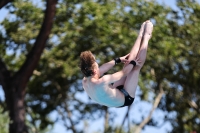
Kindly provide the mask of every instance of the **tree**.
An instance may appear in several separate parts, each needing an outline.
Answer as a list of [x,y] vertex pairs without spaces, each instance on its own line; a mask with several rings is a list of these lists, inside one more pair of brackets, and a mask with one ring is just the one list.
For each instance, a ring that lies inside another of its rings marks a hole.
[[[24,59],[24,60],[18,70],[9,69],[7,65],[5,63],[5,59],[3,58],[0,59],[0,83],[5,93],[7,109],[9,110],[9,115],[12,122],[10,125],[10,133],[15,133],[28,132],[26,127],[25,124],[25,109],[24,100],[26,92],[26,86],[34,70],[37,65],[44,48],[45,48],[46,42],[50,33],[51,28],[53,23],[53,20],[55,12],[55,8],[57,1],[58,0],[47,0],[46,7],[46,9],[43,23],[33,46],[28,53],[24,54],[27,56]],[[13,30],[18,31],[23,30],[24,27],[29,26],[25,24],[21,25],[20,21],[16,17],[16,21],[11,22],[8,26],[8,21],[4,21],[4,25],[7,33],[5,36],[1,35],[1,43],[4,44],[2,50],[3,48],[3,53],[1,53],[1,57],[5,57],[5,55],[7,47],[13,48],[17,48],[21,46],[28,46],[28,44],[26,44],[18,45],[21,43],[16,41],[22,41],[23,44],[23,38],[22,36],[22,40],[18,40],[14,41],[16,36],[12,34]],[[15,12],[19,11],[20,10],[11,5]],[[28,11],[30,12],[25,12],[26,15],[31,15],[32,12]],[[30,25],[34,25],[34,22],[29,22]],[[22,0],[21,2],[17,3],[18,4],[24,4]],[[34,9],[32,6],[32,10],[34,13]],[[31,7],[29,4],[27,7]],[[30,43],[29,46],[31,45]]]
[[[199,27],[199,18],[197,14],[199,14],[199,3],[188,1],[187,0],[183,1],[177,1],[177,5],[180,10],[170,10],[170,19],[165,20],[159,19],[156,20],[157,26],[154,31],[154,33],[160,33],[156,35],[155,34],[153,39],[155,46],[153,50],[151,46],[150,48],[149,57],[146,63],[150,65],[144,65],[142,76],[143,74],[143,82],[147,83],[146,87],[150,82],[152,85],[148,87],[154,89],[155,93],[159,92],[160,85],[165,92],[165,94],[158,107],[163,110],[168,112],[165,116],[164,121],[168,121],[172,124],[173,128],[172,132],[187,132],[198,131],[200,130],[198,126],[199,124],[199,108],[198,104],[200,99],[198,95],[199,93],[199,75],[199,70],[196,68],[199,68],[199,63],[195,63],[199,54],[199,45],[197,40],[197,36],[200,31],[197,27]],[[155,125],[157,122],[153,121],[149,124]],[[152,78],[147,78],[150,76]],[[162,15],[162,13],[159,14]]]
[[[191,132],[195,131],[198,132],[200,131],[199,124],[200,117],[199,112],[200,111],[199,106],[199,86],[200,77],[198,76],[200,73],[198,69],[200,65],[199,63],[196,63],[200,54],[200,51],[198,35],[200,31],[198,27],[199,27],[199,17],[200,7],[199,3],[193,2],[186,0],[177,1],[177,5],[178,5],[181,11],[181,16],[177,13],[174,18],[177,16],[183,21],[183,23],[178,30],[172,26],[173,34],[179,42],[178,46],[180,51],[178,50],[180,57],[175,58],[176,63],[176,67],[174,71],[172,79],[173,79],[173,90],[169,91],[168,94],[166,106],[169,111],[175,110],[178,112],[176,116],[176,121],[171,121],[174,128],[172,132],[178,132],[176,131],[182,132],[186,131]],[[175,94],[172,98],[171,93]],[[173,104],[178,105],[173,107]],[[173,97],[177,98],[175,101]],[[177,126],[181,124],[183,126]],[[173,21],[169,23],[174,23]]]

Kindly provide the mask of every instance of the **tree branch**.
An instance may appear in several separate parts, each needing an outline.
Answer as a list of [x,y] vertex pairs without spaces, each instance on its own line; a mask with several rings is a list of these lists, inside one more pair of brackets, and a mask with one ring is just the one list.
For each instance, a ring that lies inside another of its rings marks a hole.
[[128,122],[128,131],[130,132],[129,119],[129,114],[131,106],[132,105],[128,106],[127,110],[126,115],[125,115],[120,128],[120,132],[122,132],[122,128],[124,125],[126,118]]
[[104,133],[108,131],[109,125],[109,116],[108,107],[105,106],[104,108],[105,112],[105,116],[103,117],[105,117],[104,124]]
[[57,109],[58,113],[60,114],[62,118],[61,118],[63,121],[64,125],[68,131],[69,127],[66,121],[67,119],[63,112],[63,111],[60,110],[62,109]]
[[147,118],[145,118],[142,122],[141,124],[140,122],[140,124],[136,129],[135,133],[140,133],[143,127],[148,123],[151,118],[154,111],[157,107],[161,99],[163,94],[164,94],[164,92],[161,88],[160,91],[154,102],[153,106]]
[[38,63],[42,53],[45,47],[45,45],[46,43],[52,28],[54,17],[55,16],[57,0],[47,0],[47,8],[46,8],[44,20],[40,31],[35,43],[32,49],[28,55],[26,60],[19,71],[16,74],[14,78],[15,80],[16,78],[15,84],[19,85],[21,89],[25,89],[25,87],[28,81],[32,74]]
[[74,125],[74,123],[72,119],[72,114],[70,110],[69,111],[68,106],[65,100],[64,105],[64,107],[63,107],[67,113],[68,115],[68,117],[66,118],[68,118],[71,125],[70,124],[70,129],[74,132],[72,133],[76,133],[76,129]]
[[14,1],[12,0],[1,0],[0,3],[0,9],[10,2]]
[[[62,109],[57,109],[59,114],[62,116],[62,119],[64,123],[64,127],[65,126],[67,130],[70,129],[71,129],[73,133],[76,133],[76,129],[74,125],[74,123],[72,117],[71,111],[68,109],[68,105],[66,101],[63,103],[65,104],[60,106]],[[54,85],[55,84],[57,90],[61,93],[61,94],[63,98],[63,94],[61,92],[61,86],[57,83],[55,81]],[[69,125],[68,126],[68,122],[71,124]],[[67,112],[67,115],[64,114]],[[64,111],[61,110],[63,109]],[[67,122],[68,119],[69,121]]]

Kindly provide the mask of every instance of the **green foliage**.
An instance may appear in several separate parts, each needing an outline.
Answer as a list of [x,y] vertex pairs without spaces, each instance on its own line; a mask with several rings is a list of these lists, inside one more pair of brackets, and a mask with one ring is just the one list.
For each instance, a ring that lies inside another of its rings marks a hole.
[[[93,1],[88,0],[82,1],[69,1],[63,0],[58,3],[53,29],[41,59],[31,78],[27,87],[26,106],[31,109],[27,111],[30,116],[29,120],[32,126],[40,130],[45,130],[49,124],[55,123],[49,119],[49,114],[56,110],[60,115],[59,119],[65,118],[66,123],[68,123],[67,129],[72,131],[81,132],[77,125],[86,119],[90,119],[94,120],[105,115],[105,107],[95,104],[86,96],[86,101],[81,99],[84,94],[81,84],[82,75],[78,67],[80,53],[85,50],[90,50],[94,53],[100,64],[110,60],[117,56],[121,56],[127,54],[134,43],[140,26],[145,20],[150,19],[154,24],[154,30],[152,38],[149,43],[148,53],[146,62],[141,71],[139,83],[142,92],[141,99],[146,101],[153,102],[149,98],[150,93],[156,96],[161,88],[166,92],[158,108],[167,112],[164,121],[169,121],[173,127],[173,132],[183,132],[200,131],[199,124],[200,118],[199,114],[200,92],[199,88],[200,84],[200,65],[199,61],[200,49],[200,42],[199,38],[200,28],[200,5],[187,0],[179,0],[177,4],[180,12],[172,10],[164,5],[160,5],[155,1],[129,0],[121,1],[105,0]],[[43,9],[37,7],[28,1],[18,0],[8,7],[11,17],[6,18],[1,24],[4,28],[6,32],[0,32],[0,56],[10,70],[14,71],[18,70],[26,58],[26,56],[32,47],[40,29],[44,16]],[[120,70],[123,66],[117,66],[112,71]],[[148,123],[153,126],[160,126],[156,122]],[[169,114],[175,112],[173,117]],[[110,119],[115,119],[114,114]]]
[[10,121],[9,117],[8,112],[4,112],[2,107],[0,105],[0,130],[1,128],[0,133],[9,133],[9,125]]
[[38,35],[41,25],[44,16],[42,12],[42,9],[39,8],[34,6],[31,2],[25,1],[19,1],[17,2],[13,2],[13,4],[8,6],[9,7],[8,9],[10,13],[10,17],[5,18],[1,23],[6,32],[5,35],[2,31],[1,38],[1,51],[0,56],[6,63],[9,70],[13,71],[17,71],[26,59],[26,56],[32,47],[37,35]]
[[[198,14],[200,7],[198,3],[192,3],[188,1],[179,1],[178,4],[182,12],[171,11],[171,19],[166,21],[166,19],[157,19],[156,22],[158,22],[155,26],[152,41],[152,45],[150,45],[147,59],[146,64],[142,70],[142,82],[148,84],[143,86],[144,88],[148,86],[153,89],[158,92],[160,88],[164,89],[166,94],[159,106],[162,110],[165,110],[169,112],[176,112],[174,116],[166,115],[166,120],[169,120],[172,124],[173,128],[173,132],[186,132],[199,131],[200,129],[196,127],[198,127],[200,117],[199,114],[199,96],[200,92],[199,89],[200,73],[199,69],[200,65],[198,62],[198,57],[200,54],[200,47],[198,34],[200,33]],[[153,84],[150,86],[148,85]]]

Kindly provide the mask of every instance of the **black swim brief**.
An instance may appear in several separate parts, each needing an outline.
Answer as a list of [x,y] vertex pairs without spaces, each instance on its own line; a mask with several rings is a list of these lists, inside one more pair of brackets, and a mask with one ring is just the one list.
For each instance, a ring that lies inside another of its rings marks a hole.
[[133,103],[134,99],[134,98],[131,97],[126,90],[125,90],[123,85],[119,85],[121,86],[115,87],[118,89],[123,93],[125,97],[125,101],[124,105],[123,105],[119,107],[129,106]]

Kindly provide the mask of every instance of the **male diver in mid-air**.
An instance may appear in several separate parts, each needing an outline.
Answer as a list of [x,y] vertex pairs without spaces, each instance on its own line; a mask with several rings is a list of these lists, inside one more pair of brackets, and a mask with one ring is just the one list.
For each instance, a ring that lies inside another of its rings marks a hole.
[[[135,96],[139,75],[140,70],[145,62],[147,53],[148,43],[152,35],[153,27],[153,25],[149,20],[144,22],[141,26],[138,37],[137,38],[134,45],[131,50],[130,53],[124,56],[115,59],[100,66],[97,63],[93,54],[89,51],[85,51],[81,53],[80,58],[80,67],[81,71],[84,75],[84,77],[82,81],[82,84],[84,89],[91,99],[95,100],[97,103],[110,107],[120,107],[129,106],[133,103]],[[122,70],[112,74],[102,75],[105,73],[113,67],[116,64],[121,62],[125,64]]]

